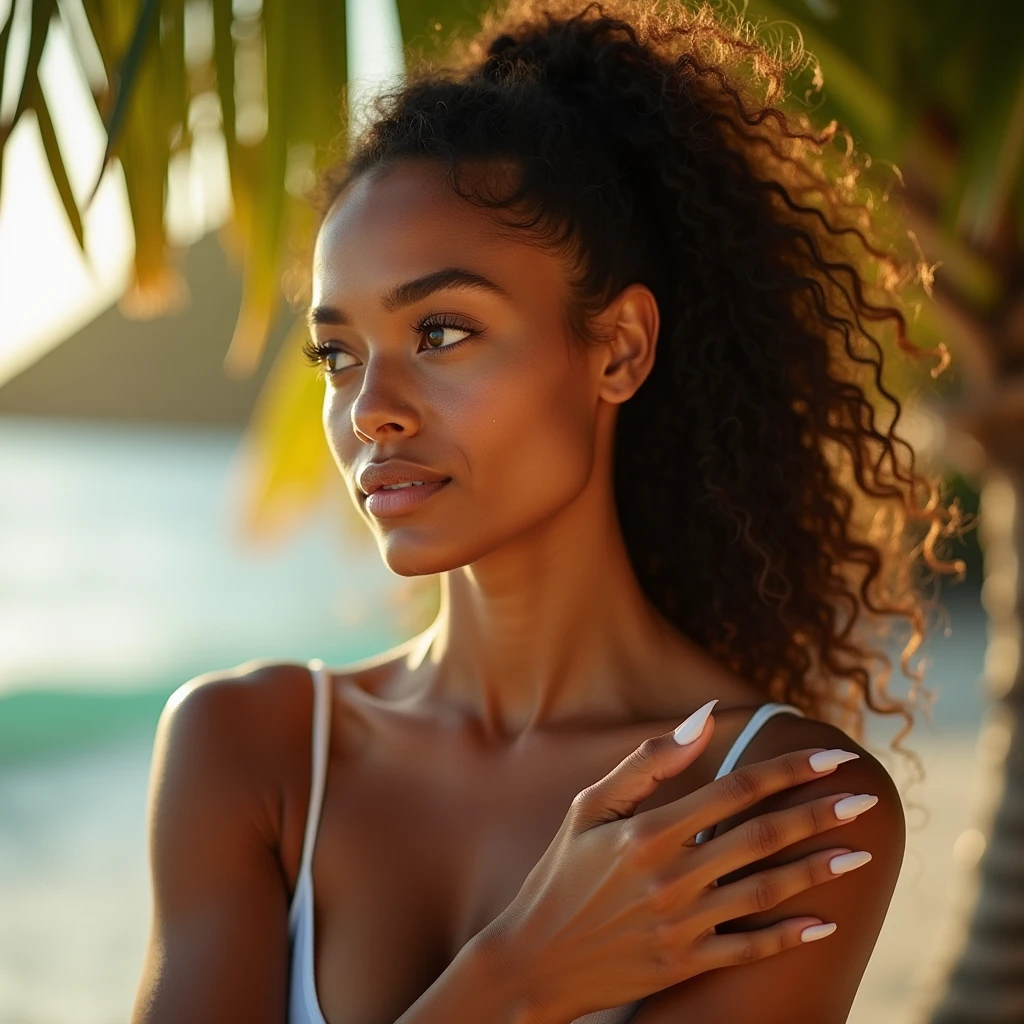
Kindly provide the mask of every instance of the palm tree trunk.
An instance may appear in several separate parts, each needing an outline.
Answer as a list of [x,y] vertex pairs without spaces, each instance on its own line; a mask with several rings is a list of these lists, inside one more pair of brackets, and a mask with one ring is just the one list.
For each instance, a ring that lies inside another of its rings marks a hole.
[[981,431],[991,460],[981,492],[979,537],[984,555],[983,603],[990,619],[984,674],[988,705],[977,746],[980,774],[975,800],[973,829],[961,846],[960,873],[956,880],[954,911],[931,972],[917,1019],[932,1024],[1021,1024],[1024,1020],[1024,662],[1021,657],[1021,622],[1024,611],[1024,576],[1019,567],[1024,548],[1024,430],[999,415],[996,429]]

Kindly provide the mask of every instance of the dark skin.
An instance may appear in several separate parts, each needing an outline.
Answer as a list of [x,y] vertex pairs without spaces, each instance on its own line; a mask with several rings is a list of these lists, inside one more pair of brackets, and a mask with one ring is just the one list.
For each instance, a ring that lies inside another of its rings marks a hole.
[[[441,610],[429,629],[392,651],[333,673],[330,761],[314,860],[316,988],[329,1024],[383,1024],[396,1020],[437,978],[465,944],[503,912],[553,838],[575,794],[604,776],[647,737],[667,732],[707,700],[719,698],[704,750],[690,768],[662,783],[640,812],[679,799],[710,782],[733,740],[764,696],[683,637],[643,595],[629,562],[614,512],[611,457],[617,411],[651,372],[659,323],[657,303],[642,284],[626,287],[600,314],[605,342],[573,355],[565,345],[565,269],[556,257],[498,228],[488,214],[448,194],[430,163],[408,163],[357,179],[325,217],[315,253],[313,306],[341,311],[348,323],[315,323],[312,338],[339,350],[330,359],[322,421],[335,461],[388,566],[398,575],[440,574]],[[179,690],[161,722],[154,762],[151,817],[156,912],[135,1021],[239,1019],[281,1021],[288,983],[287,910],[298,872],[310,781],[311,682],[304,666],[263,665],[201,679]],[[829,1024],[845,1020],[888,906],[902,860],[905,834],[900,797],[883,766],[838,728],[784,713],[769,720],[746,748],[740,767],[803,748],[845,748],[861,755],[831,774],[773,796],[718,826],[718,836],[753,816],[831,794],[876,794],[878,805],[836,830],[802,840],[723,879],[722,883],[817,850],[868,850],[874,859],[864,867],[717,929],[740,932],[805,914],[839,925],[833,936],[748,964],[712,970],[649,996],[634,1024],[676,1024],[680,1021]],[[451,483],[407,515],[378,521],[366,509],[356,478],[367,462],[403,458],[451,477]],[[395,310],[381,307],[388,289],[447,267],[466,268],[495,282],[505,292],[448,287]],[[409,326],[432,314],[447,314],[467,326],[418,334]]]

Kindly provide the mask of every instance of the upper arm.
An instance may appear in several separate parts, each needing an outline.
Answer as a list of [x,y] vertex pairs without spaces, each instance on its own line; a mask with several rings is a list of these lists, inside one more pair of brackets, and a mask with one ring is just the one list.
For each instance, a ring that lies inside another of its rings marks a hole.
[[287,994],[287,891],[276,850],[276,830],[279,820],[274,791],[259,776],[269,758],[255,756],[254,747],[267,741],[258,724],[268,694],[265,670],[248,676],[202,676],[180,687],[168,700],[157,727],[150,779],[148,817],[153,909],[150,934],[132,1017],[133,1024],[169,1024],[186,1020],[197,1024],[237,1020],[279,1024],[285,1019]]
[[828,776],[779,793],[719,825],[718,836],[751,817],[827,795],[870,793],[879,796],[878,804],[849,822],[797,843],[719,879],[720,886],[767,867],[792,862],[812,852],[838,847],[871,852],[872,860],[862,867],[793,896],[769,910],[750,914],[716,926],[719,933],[755,930],[797,916],[815,916],[838,927],[830,936],[747,964],[718,968],[651,995],[638,1011],[631,1024],[678,1024],[683,1020],[699,1020],[704,1024],[841,1024],[845,1022],[884,919],[900,872],[905,846],[905,820],[898,790],[882,765],[841,731],[823,723],[780,715],[765,726],[744,754],[742,765],[766,760],[790,750],[813,747],[840,747],[859,753],[860,759],[844,763]]

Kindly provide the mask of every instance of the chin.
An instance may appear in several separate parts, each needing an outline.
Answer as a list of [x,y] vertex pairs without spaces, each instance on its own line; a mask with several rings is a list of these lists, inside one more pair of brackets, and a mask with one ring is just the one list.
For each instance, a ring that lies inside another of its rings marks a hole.
[[424,538],[400,537],[401,529],[393,529],[386,535],[378,535],[377,539],[379,552],[384,563],[391,572],[401,577],[413,577],[433,575],[459,568],[467,563],[467,559],[447,550],[444,544]]
[[452,524],[442,531],[419,529],[410,523],[408,527],[399,526],[395,520],[395,525],[383,529],[375,527],[378,549],[382,559],[389,570],[399,576],[408,577],[432,575],[455,570],[476,562],[502,546],[507,537],[492,534],[469,536],[469,530]]

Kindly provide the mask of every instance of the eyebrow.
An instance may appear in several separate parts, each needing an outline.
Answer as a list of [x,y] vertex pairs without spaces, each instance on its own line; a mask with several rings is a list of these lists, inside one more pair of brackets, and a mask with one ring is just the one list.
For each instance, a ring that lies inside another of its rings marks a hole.
[[[381,305],[384,310],[390,313],[421,300],[437,291],[445,289],[476,289],[485,291],[509,299],[508,292],[489,278],[464,268],[448,267],[427,274],[391,288],[382,296]],[[339,308],[328,306],[318,306],[308,310],[306,317],[307,325],[325,324],[342,326],[351,324],[351,318]]]

